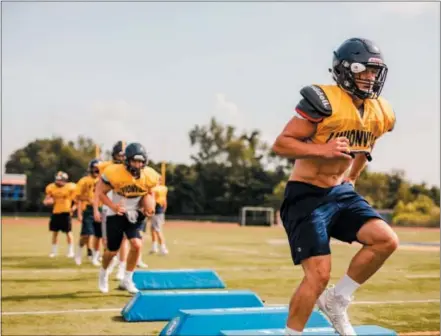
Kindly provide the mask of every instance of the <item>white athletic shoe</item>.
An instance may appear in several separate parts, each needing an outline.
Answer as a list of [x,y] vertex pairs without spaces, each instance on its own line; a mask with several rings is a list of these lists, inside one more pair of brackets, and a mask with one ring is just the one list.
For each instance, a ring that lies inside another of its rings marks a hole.
[[82,263],[82,257],[77,255],[77,257],[76,255],[74,259],[76,264],[77,265],[81,265]]
[[169,253],[168,249],[164,246],[163,245],[160,249],[160,254],[163,255],[167,255]]
[[142,260],[137,263],[137,267],[142,268],[148,268],[148,266],[149,265],[145,264]]
[[101,268],[99,274],[99,288],[102,293],[108,293],[109,291],[109,287],[108,283],[109,277],[107,270],[105,270]]
[[350,323],[349,318],[347,313],[347,309],[349,305],[352,300],[344,297],[340,295],[336,295],[334,286],[331,286],[323,292],[317,301],[317,304],[319,308],[329,319],[336,331],[341,335],[349,336],[356,335],[355,331]]
[[158,249],[152,248],[149,252],[149,254],[156,254],[158,251]]
[[95,266],[100,266],[101,265],[100,261],[96,258],[93,258],[92,260],[92,264]]
[[57,255],[58,254],[53,252],[49,254],[49,257],[52,258],[56,257]]
[[135,294],[139,292],[139,290],[138,290],[132,280],[123,279],[120,283],[119,288],[123,290],[127,290],[130,294]]

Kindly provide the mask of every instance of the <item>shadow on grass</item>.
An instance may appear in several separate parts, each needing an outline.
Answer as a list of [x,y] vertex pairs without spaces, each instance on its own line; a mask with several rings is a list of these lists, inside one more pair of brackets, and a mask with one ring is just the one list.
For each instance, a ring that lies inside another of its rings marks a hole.
[[74,260],[72,258],[68,258],[63,255],[61,255],[55,258],[50,258],[47,256],[40,256],[2,256],[1,260],[2,268],[15,269],[55,269],[67,267],[71,267],[75,266]]

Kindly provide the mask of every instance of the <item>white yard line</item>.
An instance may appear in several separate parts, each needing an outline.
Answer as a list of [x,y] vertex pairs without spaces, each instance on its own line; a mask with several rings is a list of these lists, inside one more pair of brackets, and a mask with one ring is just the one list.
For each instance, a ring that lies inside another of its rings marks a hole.
[[440,274],[412,274],[404,276],[409,279],[430,279],[435,278],[439,279],[440,278]]
[[[62,310],[40,311],[26,311],[6,312],[2,312],[2,316],[10,316],[33,315],[40,315],[57,314],[80,313],[89,313],[112,312],[120,312],[123,308],[98,308],[96,309],[82,309]],[[358,305],[373,305],[396,304],[400,304],[423,303],[437,303],[441,301],[438,299],[429,299],[425,300],[409,300],[375,301],[356,301],[351,304]],[[287,306],[284,304],[266,304],[266,306]]]
[[[0,271],[3,274],[13,274],[26,273],[30,274],[53,273],[98,273],[100,269],[82,269],[68,268],[52,269],[48,268],[46,269],[8,269]],[[261,266],[239,266],[225,267],[197,266],[195,267],[186,267],[186,269],[212,269],[216,271],[233,271],[272,270],[292,270],[295,268],[292,266],[271,266],[267,267]],[[175,268],[171,269],[172,270],[177,270]],[[151,270],[156,270],[155,268]]]
[[[98,268],[94,269],[90,268],[83,269],[79,268],[61,268],[57,269],[49,268],[44,269],[4,269],[0,272],[5,275],[10,274],[19,274],[24,273],[31,274],[54,273],[98,273],[99,269]],[[212,269],[216,271],[250,271],[273,270],[294,270],[294,266],[237,266],[225,267],[197,266],[195,267],[186,267],[189,269]],[[411,274],[405,275],[405,278],[412,279],[434,278],[438,278],[441,276],[438,274],[426,274]],[[397,271],[396,273],[407,273],[404,271]],[[176,270],[175,268],[169,270]]]
[[121,308],[102,308],[98,309],[81,309],[63,310],[41,311],[29,311],[7,312],[2,312],[3,317],[4,316],[23,315],[38,315],[57,314],[78,313],[89,313],[110,312],[115,312],[120,311],[123,309]]

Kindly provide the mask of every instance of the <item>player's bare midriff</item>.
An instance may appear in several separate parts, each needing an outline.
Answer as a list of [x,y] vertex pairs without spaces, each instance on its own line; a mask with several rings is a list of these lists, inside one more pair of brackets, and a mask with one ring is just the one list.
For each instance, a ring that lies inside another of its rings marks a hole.
[[297,159],[294,166],[289,179],[291,181],[298,181],[314,185],[319,187],[326,188],[332,187],[341,184],[345,176],[345,173],[351,165],[352,160],[344,158],[332,159],[325,159],[318,158],[314,159]]

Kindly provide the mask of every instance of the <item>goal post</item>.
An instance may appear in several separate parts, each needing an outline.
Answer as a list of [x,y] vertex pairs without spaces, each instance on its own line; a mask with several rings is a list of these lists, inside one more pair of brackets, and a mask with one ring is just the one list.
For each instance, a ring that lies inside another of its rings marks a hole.
[[241,208],[240,215],[240,226],[249,226],[253,225],[258,226],[274,226],[275,222],[274,209],[270,207],[245,206]]

